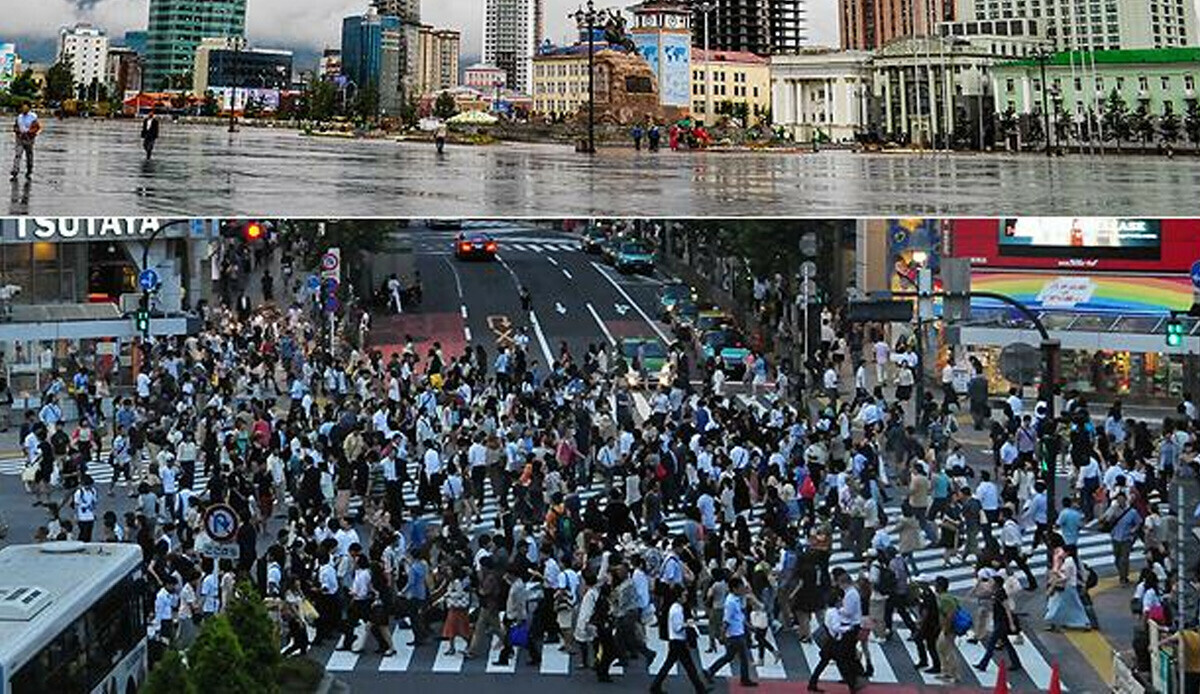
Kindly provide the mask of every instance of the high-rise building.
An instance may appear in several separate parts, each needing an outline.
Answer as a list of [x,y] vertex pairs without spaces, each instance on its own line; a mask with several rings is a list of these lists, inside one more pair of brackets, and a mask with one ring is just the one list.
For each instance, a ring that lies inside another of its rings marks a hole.
[[398,114],[403,104],[404,92],[401,46],[404,25],[397,16],[381,14],[372,6],[366,14],[346,17],[343,22],[341,58],[342,62],[342,74],[348,79],[353,90],[360,90],[372,85],[378,90],[380,111],[384,114]]
[[318,78],[326,80],[334,80],[343,73],[343,69],[342,54],[340,49],[325,48],[319,63],[319,68],[317,72]]
[[71,27],[64,27],[60,31],[57,59],[70,67],[75,85],[87,87],[94,82],[103,83],[106,77],[107,59],[109,40],[102,30],[87,23],[79,23]]
[[374,0],[373,3],[380,15],[394,16],[399,18],[403,21],[420,24],[421,18],[421,5],[420,0]]
[[770,14],[769,18],[771,30],[771,55],[798,55],[808,43],[808,23],[806,0],[770,0],[769,5]]
[[532,59],[539,42],[536,19],[538,0],[485,0],[484,24],[483,61],[504,70],[506,77],[506,87],[527,94],[532,91]]
[[983,21],[1016,18],[1034,19],[1042,26],[1042,30],[1057,50],[1130,50],[1190,46],[1198,43],[1196,5],[1185,0],[1138,1],[1128,0],[1117,2],[1091,3],[1068,0],[958,0],[958,15],[962,20]]
[[191,85],[193,65],[196,50],[202,38],[219,37],[244,37],[245,27],[246,0],[150,0],[144,82],[148,90],[168,89],[173,84]]
[[459,57],[461,45],[461,33],[450,29],[437,29],[427,25],[421,27],[419,42],[419,68],[417,78],[417,90],[419,94],[429,94],[458,87]]
[[955,20],[955,0],[839,0],[841,40],[841,48],[849,50],[876,50],[898,38],[935,36],[937,23]]
[[709,49],[714,51],[747,52],[762,55],[797,53],[807,41],[807,23],[806,0],[710,0],[692,4],[695,48],[704,48],[706,17]]

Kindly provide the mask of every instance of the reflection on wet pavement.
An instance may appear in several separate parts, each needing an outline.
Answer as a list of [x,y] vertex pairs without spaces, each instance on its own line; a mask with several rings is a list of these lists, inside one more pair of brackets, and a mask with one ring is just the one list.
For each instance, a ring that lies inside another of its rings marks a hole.
[[1003,215],[1196,214],[1195,190],[1200,190],[1200,158],[1100,155],[1045,159],[1036,155],[792,153],[635,152],[631,149],[603,149],[591,159],[560,145],[503,144],[485,147],[450,147],[439,157],[432,144],[305,137],[290,129],[245,128],[233,135],[220,128],[166,123],[153,162],[143,162],[136,122],[51,121],[38,144],[38,169],[30,188],[13,187],[9,214],[64,215],[195,214],[207,215],[440,216],[598,214],[697,216],[743,215],[850,216],[905,214]]

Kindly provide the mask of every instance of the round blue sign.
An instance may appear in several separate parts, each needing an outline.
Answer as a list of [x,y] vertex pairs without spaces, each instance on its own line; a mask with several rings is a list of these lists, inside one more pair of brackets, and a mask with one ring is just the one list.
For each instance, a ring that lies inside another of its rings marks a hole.
[[307,280],[307,285],[309,289],[313,291],[317,290],[320,286],[320,279],[315,275],[310,275]]
[[1192,265],[1190,274],[1191,276],[1191,280],[1195,288],[1200,289],[1200,260],[1198,260]]
[[140,288],[144,291],[151,291],[159,285],[159,277],[157,273],[154,269],[146,269],[141,272],[138,277],[138,283]]

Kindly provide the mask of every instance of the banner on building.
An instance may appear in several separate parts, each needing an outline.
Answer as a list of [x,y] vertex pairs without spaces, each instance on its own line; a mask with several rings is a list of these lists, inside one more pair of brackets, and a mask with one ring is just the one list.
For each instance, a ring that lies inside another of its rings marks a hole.
[[[1068,311],[1072,312],[1135,315],[1164,315],[1172,311],[1188,311],[1193,304],[1193,289],[1187,276],[1172,277],[1137,275],[1026,273],[1012,272],[976,272],[972,276],[972,290],[994,292],[1009,296],[1036,311]],[[1003,308],[999,302],[983,299],[973,299],[972,308]]]

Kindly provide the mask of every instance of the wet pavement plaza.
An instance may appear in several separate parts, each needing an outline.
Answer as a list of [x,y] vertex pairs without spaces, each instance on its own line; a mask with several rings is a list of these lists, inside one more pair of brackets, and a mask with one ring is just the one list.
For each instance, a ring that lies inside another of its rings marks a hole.
[[[231,135],[222,127],[166,123],[153,160],[145,163],[135,121],[50,121],[37,147],[37,169],[32,180],[10,183],[9,213],[48,216],[163,214],[297,216],[511,216],[611,214],[662,216],[857,216],[934,214],[951,215],[1116,215],[1148,209],[1167,217],[1200,213],[1200,156],[1070,155],[1050,160],[1038,155],[931,153],[858,154],[844,151],[806,152],[636,152],[631,148],[605,148],[590,158],[562,145],[505,143],[486,146],[449,146],[442,156],[428,143],[307,137],[291,129],[246,127]],[[0,154],[9,162],[11,143]]]

